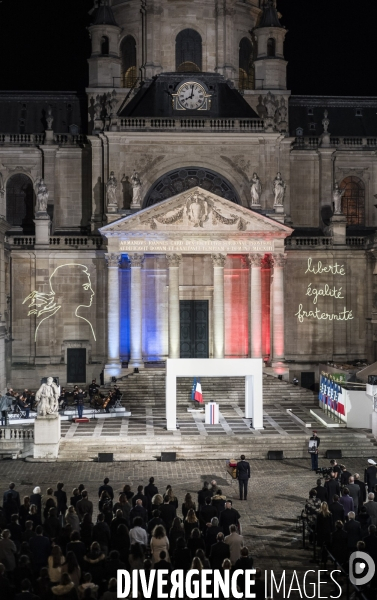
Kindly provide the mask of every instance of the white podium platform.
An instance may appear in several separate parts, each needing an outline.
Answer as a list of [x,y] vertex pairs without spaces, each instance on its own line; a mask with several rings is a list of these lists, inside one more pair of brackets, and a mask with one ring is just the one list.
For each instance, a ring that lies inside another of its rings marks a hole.
[[210,402],[206,404],[205,405],[205,424],[214,425],[220,424],[219,423],[219,404],[214,402]]

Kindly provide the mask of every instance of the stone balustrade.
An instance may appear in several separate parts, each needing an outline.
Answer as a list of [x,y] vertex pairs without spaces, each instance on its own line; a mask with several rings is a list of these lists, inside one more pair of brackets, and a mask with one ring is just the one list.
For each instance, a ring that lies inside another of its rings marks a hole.
[[34,427],[16,426],[0,426],[0,456],[6,457],[21,458],[33,454],[34,438]]
[[178,119],[168,118],[164,119],[142,118],[128,118],[120,120],[120,131],[130,131],[134,130],[153,131],[159,130],[180,131],[201,131],[214,132],[218,131],[225,132],[263,132],[265,128],[263,119],[218,119],[194,118]]
[[[75,248],[94,250],[102,248],[104,241],[101,236],[51,236],[49,240],[50,246],[52,247],[64,249],[71,248]],[[33,247],[35,243],[35,236],[6,236],[6,243],[13,247],[25,248],[26,247]]]
[[[45,133],[33,134],[9,133],[0,133],[0,146],[37,146],[45,144]],[[63,134],[59,133],[54,133],[54,143],[60,146],[76,146],[85,143],[86,139],[85,135],[73,135],[66,133]]]
[[[301,249],[306,249],[311,248],[321,249],[333,246],[333,237],[316,236],[318,237],[300,237],[298,236],[296,237],[285,238],[285,246],[287,250],[294,249],[294,250]],[[366,245],[366,238],[359,236],[351,236],[346,238],[346,245],[350,247],[355,247],[364,248]]]
[[[347,136],[349,137],[330,137],[330,147],[340,148],[365,149],[373,149],[377,148],[377,137],[373,138],[355,137]],[[322,139],[318,136],[299,136],[295,138],[294,147],[302,149],[311,149],[319,147]]]

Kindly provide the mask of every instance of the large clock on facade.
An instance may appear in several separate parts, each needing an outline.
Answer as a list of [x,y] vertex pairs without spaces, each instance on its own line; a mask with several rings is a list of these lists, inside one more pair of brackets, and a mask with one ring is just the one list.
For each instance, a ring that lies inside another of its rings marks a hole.
[[176,93],[172,94],[174,110],[209,110],[211,105],[211,95],[208,93],[203,84],[196,81],[185,81],[179,85]]

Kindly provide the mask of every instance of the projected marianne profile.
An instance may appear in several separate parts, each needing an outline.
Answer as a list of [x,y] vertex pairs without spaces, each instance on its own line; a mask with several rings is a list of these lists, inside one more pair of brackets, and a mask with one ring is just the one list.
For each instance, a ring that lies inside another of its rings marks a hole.
[[71,316],[81,319],[88,324],[92,333],[94,340],[96,340],[94,329],[89,319],[83,316],[80,312],[91,307],[95,293],[92,288],[90,276],[87,266],[75,263],[69,263],[56,267],[49,278],[49,290],[45,292],[33,291],[24,299],[23,304],[29,301],[28,307],[29,309],[28,316],[33,315],[37,315],[37,323],[35,333],[35,341],[41,326],[43,327],[47,320],[60,311],[64,314],[64,318],[70,319]]

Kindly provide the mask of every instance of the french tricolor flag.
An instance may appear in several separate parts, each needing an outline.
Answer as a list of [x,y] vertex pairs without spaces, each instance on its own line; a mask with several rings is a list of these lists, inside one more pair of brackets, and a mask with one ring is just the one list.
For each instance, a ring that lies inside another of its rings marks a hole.
[[200,380],[198,378],[196,385],[194,397],[195,401],[200,402],[198,403],[203,403],[202,387],[201,386]]

